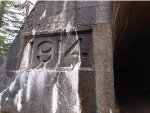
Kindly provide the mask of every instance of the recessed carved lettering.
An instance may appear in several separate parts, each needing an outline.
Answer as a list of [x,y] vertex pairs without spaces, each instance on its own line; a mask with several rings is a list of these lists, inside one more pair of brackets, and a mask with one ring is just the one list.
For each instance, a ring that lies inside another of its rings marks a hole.
[[[72,51],[78,43],[80,40],[81,39],[77,39],[65,53],[65,57],[66,56],[72,52]],[[72,54],[76,54],[74,51]]]
[[52,46],[51,42],[47,41],[42,41],[44,42],[39,43],[37,47],[38,52],[37,59],[38,59],[43,62],[46,62],[50,60],[52,56]]

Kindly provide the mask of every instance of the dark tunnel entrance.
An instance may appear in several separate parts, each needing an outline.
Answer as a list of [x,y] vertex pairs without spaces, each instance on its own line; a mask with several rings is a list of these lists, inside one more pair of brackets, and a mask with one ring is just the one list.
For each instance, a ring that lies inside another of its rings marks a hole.
[[117,113],[150,113],[150,3],[146,2],[122,2],[119,9],[118,10],[115,23],[115,31],[116,37],[114,51],[114,59],[113,63],[114,67],[114,77],[115,89],[116,109]]
[[138,34],[139,36],[134,40],[129,43],[122,48],[121,48],[116,57],[114,62],[115,84],[116,97],[118,104],[120,112],[121,113],[150,113],[150,35],[142,34]]

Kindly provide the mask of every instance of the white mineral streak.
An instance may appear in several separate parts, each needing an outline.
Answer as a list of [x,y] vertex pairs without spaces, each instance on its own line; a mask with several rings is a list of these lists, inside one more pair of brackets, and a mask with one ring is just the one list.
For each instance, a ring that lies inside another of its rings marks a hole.
[[30,99],[31,93],[34,87],[37,87],[38,91],[37,89],[38,92],[36,93],[39,93],[41,96],[43,94],[43,90],[45,83],[45,79],[46,81],[47,74],[49,70],[48,69],[44,69],[42,68],[38,70],[37,69],[33,69],[29,71],[27,80],[26,93],[26,101],[28,102]]
[[[70,78],[73,86],[72,88],[74,92],[75,89],[76,93],[75,91],[76,95],[75,98],[76,96],[76,105],[74,105],[73,109],[75,112],[76,113],[81,113],[80,104],[80,100],[78,91],[79,87],[78,89],[79,83],[79,76],[78,78],[79,74],[79,71],[81,64],[80,47],[80,41],[77,45],[77,48],[75,49],[77,49],[79,54],[78,57],[79,59],[77,60],[79,60],[77,64],[75,65],[73,70],[74,72],[73,77],[71,73],[70,76],[71,74]],[[75,28],[76,34],[76,40],[79,39],[76,29]]]
[[43,68],[39,69],[37,72],[37,76],[36,74],[37,78],[36,84],[38,85],[36,85],[38,89],[38,94],[42,95],[43,93],[44,86],[47,78],[48,72],[50,70]]
[[[76,98],[75,99],[75,102],[76,100],[75,105],[73,105],[73,109],[74,113],[80,113],[81,112],[80,107],[80,101],[78,91],[79,79],[78,74],[79,76],[79,71],[81,63],[80,54],[80,48],[79,50],[79,59],[78,63],[74,66],[74,69],[70,72],[69,72],[68,76],[69,74],[68,78],[69,76],[72,86],[72,91],[73,95],[72,99]],[[79,48],[79,45],[78,46]]]
[[[15,80],[8,86],[10,87],[5,88],[0,94],[0,108],[1,110],[2,98],[3,94],[7,91],[9,91],[11,94],[15,88],[16,81],[18,76],[16,76]],[[8,99],[8,97],[6,97],[5,101],[9,100]]]
[[65,0],[63,4],[62,14],[64,19],[64,23],[66,20],[66,15],[67,5],[68,1],[66,0]]
[[10,93],[12,93],[15,87],[17,78],[17,76],[13,82],[12,82],[8,88]]
[[10,100],[9,99],[8,96],[5,100],[6,101]]
[[19,81],[20,85],[19,83],[21,89],[24,89],[22,88],[26,87],[26,83],[28,76],[28,72],[29,74],[28,70],[24,70],[22,71],[18,71],[17,75],[19,76]]
[[[31,62],[30,60],[30,65],[32,65],[33,59],[33,55],[34,49],[33,51],[34,45],[32,45],[32,47],[30,51],[31,51],[30,54],[31,52],[30,56]],[[33,37],[31,41],[32,42],[34,42],[35,38],[36,31],[33,27],[32,31],[32,35]]]
[[36,31],[33,27],[32,32],[33,37],[36,33]]
[[71,98],[73,106],[72,104],[71,108],[72,106],[71,110],[72,109],[74,113],[80,113],[81,112],[80,109],[80,101],[78,91],[78,86],[79,80],[78,76],[79,72],[78,73],[80,66],[81,63],[79,61],[74,67],[74,69],[69,71],[66,71],[66,74],[68,78],[70,81],[70,83],[72,87],[72,93]]
[[30,99],[30,97],[32,89],[34,82],[35,81],[37,76],[36,77],[36,72],[34,70],[30,70],[29,74],[28,75],[27,83],[26,90],[26,101],[28,102]]
[[0,110],[1,108],[2,100],[3,92],[1,92],[0,95]]
[[72,70],[73,69],[73,65],[71,63],[70,67],[62,67],[62,69],[68,70]]
[[[70,53],[70,54],[74,54],[73,53],[78,51],[79,50],[81,49],[79,47],[81,46],[78,44],[76,45],[75,46],[71,52]],[[74,27],[76,35],[76,41],[79,40],[78,33],[77,35],[77,31]],[[80,57],[80,51],[79,53],[79,57]],[[75,57],[77,56],[75,55],[74,55]],[[81,58],[79,58],[79,59],[80,59]]]
[[25,47],[23,52],[23,56],[21,60],[20,69],[27,69],[29,65],[30,55],[31,46],[30,42],[28,43],[27,43],[26,47]]
[[56,83],[53,87],[53,88],[52,92],[53,90],[52,95],[52,113],[56,113],[57,112],[57,108],[58,96],[58,89]]
[[55,70],[57,70],[58,66],[59,68],[61,58],[62,56],[62,34],[59,42],[58,55],[58,60],[55,67]]
[[[72,30],[73,26],[71,23],[71,22],[73,18],[73,16],[67,24],[65,30],[66,28],[67,37],[69,38],[71,30]],[[64,1],[62,13],[64,20],[64,24],[67,20],[66,19],[66,15],[67,5],[68,1]]]
[[110,113],[112,113],[111,107],[110,109]]
[[62,10],[58,15],[54,16],[55,17],[51,19],[53,19],[53,22],[51,24],[52,27],[50,28],[56,30],[58,29],[58,30],[62,29],[66,26],[65,21],[66,23],[66,15],[67,5],[68,1],[65,0],[63,3],[63,7]]
[[1,110],[2,98],[2,97],[5,91],[7,91],[7,89],[6,89],[0,93],[0,108]]
[[22,99],[23,93],[23,89],[20,89],[16,95],[14,100],[14,104],[17,106],[17,110],[20,112],[22,108]]
[[[23,90],[24,86],[26,89],[26,101],[28,102],[30,99],[31,94],[33,87],[33,85],[38,88],[38,92],[42,92],[43,92],[43,88],[45,83],[45,78],[49,70],[47,69],[42,69],[38,70],[37,69],[33,69],[29,70],[23,71],[21,73],[19,70],[16,78],[11,84],[8,88],[10,92],[14,92],[13,91],[15,87],[16,81],[17,79],[20,83],[21,90],[20,88],[18,92],[16,95],[14,100],[14,104],[17,106],[17,110],[20,112],[22,108],[22,102],[21,104],[22,100]],[[7,89],[5,90],[1,93],[0,94],[0,100],[3,94]],[[28,82],[27,83],[27,84],[24,83]],[[43,93],[39,93],[41,94]]]
[[69,38],[70,37],[70,33],[73,28],[73,26],[71,24],[71,20],[70,20],[67,25],[66,29],[67,37]]
[[[17,75],[13,82],[8,86],[10,87],[7,87],[4,91],[0,93],[0,105],[1,103],[2,97],[5,92],[8,91],[11,93],[13,93],[13,91],[15,90],[17,79],[19,83],[20,81],[20,88],[15,96],[14,103],[16,106],[18,111],[20,112],[22,108],[22,100],[23,90],[24,84],[26,80],[26,78],[25,80],[26,75],[24,72],[22,75],[21,71],[17,71],[16,75],[17,73]],[[9,98],[8,97],[4,100],[7,101],[8,101]],[[1,105],[0,107],[1,109]]]
[[39,20],[41,20],[45,18],[46,16],[46,9],[45,9],[42,15]]

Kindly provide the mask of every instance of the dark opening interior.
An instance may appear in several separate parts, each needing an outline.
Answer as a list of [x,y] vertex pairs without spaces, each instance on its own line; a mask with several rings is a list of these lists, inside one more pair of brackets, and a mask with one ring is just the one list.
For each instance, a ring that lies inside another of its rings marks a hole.
[[131,39],[127,39],[121,44],[120,45],[118,51],[115,53],[117,54],[114,59],[114,66],[115,84],[116,102],[119,108],[120,112],[121,113],[150,113],[150,29],[144,29],[143,31],[139,32],[135,35],[134,39],[130,40]]

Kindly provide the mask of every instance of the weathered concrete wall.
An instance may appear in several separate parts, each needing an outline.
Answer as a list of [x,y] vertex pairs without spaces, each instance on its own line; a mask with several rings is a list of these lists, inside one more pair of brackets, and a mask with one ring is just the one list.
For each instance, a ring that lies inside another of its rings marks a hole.
[[[73,42],[75,37],[76,31],[69,29],[73,27],[77,30],[78,36],[80,40],[80,44],[81,52],[80,50],[81,60],[81,66],[79,72],[79,87],[78,91],[80,100],[81,109],[81,113],[114,113],[114,99],[113,78],[112,55],[113,52],[112,47],[112,20],[113,2],[93,1],[70,1],[66,2],[60,1],[39,1],[31,12],[25,23],[21,29],[20,32],[10,48],[6,69],[7,75],[10,77],[15,76],[15,72],[20,69],[20,63],[22,56],[24,48],[31,39],[35,38],[35,43],[37,44],[42,41],[53,40],[56,46],[62,34],[63,34],[62,40],[63,39],[67,49],[72,43],[67,43],[66,37],[70,36]],[[49,97],[49,93],[51,89],[51,86],[44,86],[44,94],[41,100],[37,100],[35,92],[34,91],[30,102],[27,103],[25,100],[25,94],[23,94],[23,102],[22,100],[23,107],[21,113],[50,113],[49,109],[52,105],[49,105],[50,100]],[[2,110],[9,109],[9,113],[16,112],[16,108],[13,104],[14,98],[14,94],[7,102],[3,99],[2,106]],[[37,58],[37,51],[34,51],[33,57],[32,64],[30,68],[34,68],[38,66],[40,62]],[[56,64],[55,60],[58,59],[58,52],[53,53],[56,57],[49,63],[47,68],[52,68]],[[62,66],[70,65],[66,61],[71,63],[76,59],[67,59],[62,62]],[[62,110],[66,108],[61,107],[56,113],[72,113],[69,111]],[[37,31],[34,38],[33,30]],[[48,80],[51,80],[51,77],[49,76]],[[59,50],[58,46],[55,50]],[[70,35],[66,33],[72,33]]]
[[111,2],[101,2],[104,4],[100,7],[97,7],[97,9],[102,9],[99,14],[98,12],[97,20],[102,20],[93,27],[93,51],[94,67],[95,71],[96,87],[96,93],[97,109],[97,113],[111,113],[115,112],[114,109],[115,104],[114,97],[114,86],[113,65],[113,50],[112,39],[113,41],[112,34],[112,15],[113,17],[112,9],[113,3]]
[[108,24],[99,24],[94,27],[93,36],[93,52],[95,68],[96,84],[97,103],[98,109],[98,113],[102,112],[103,113],[110,113],[114,112],[114,105],[115,107],[114,100],[114,86],[113,65],[112,55],[113,56],[112,50],[113,52],[112,41],[112,27],[111,23],[106,23]]

